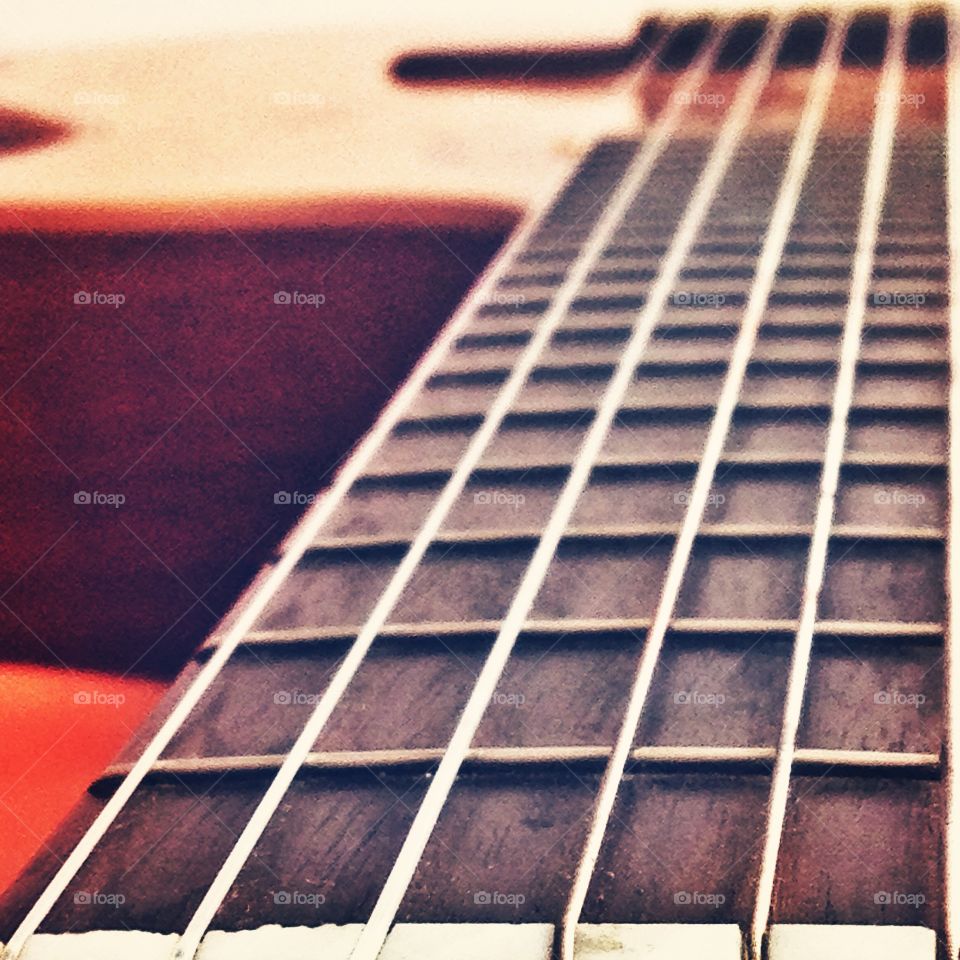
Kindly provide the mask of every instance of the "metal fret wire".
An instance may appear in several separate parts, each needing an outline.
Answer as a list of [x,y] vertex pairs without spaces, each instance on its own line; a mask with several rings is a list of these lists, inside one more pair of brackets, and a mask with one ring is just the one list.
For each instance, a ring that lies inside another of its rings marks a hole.
[[[882,621],[818,620],[815,633],[824,636],[880,639],[926,639],[932,641],[942,641],[943,629],[940,622],[918,621]],[[797,621],[788,619],[691,618],[674,618],[670,631],[689,635],[745,633],[761,636],[775,634],[795,636]],[[527,619],[522,630],[527,635],[563,634],[580,636],[601,633],[635,634],[650,629],[651,618],[570,618],[553,620]],[[444,637],[495,636],[499,628],[498,620],[469,621],[397,622],[384,627],[380,637],[438,640]],[[352,639],[356,632],[348,627],[333,627],[253,632],[246,637],[245,646],[266,646],[313,645]]]
[[[626,402],[621,408],[621,412],[629,414],[713,413],[715,406],[696,401],[688,403],[638,402]],[[747,400],[740,404],[741,409],[784,414],[809,411],[829,414],[833,408],[830,404],[817,402],[805,403],[801,400],[792,402],[757,400]],[[862,401],[853,405],[853,410],[860,412],[881,412],[894,415],[928,411],[940,412],[944,410],[943,405],[937,402],[902,404],[886,401]],[[581,417],[592,412],[593,408],[579,403],[532,411],[535,417],[566,415]],[[431,416],[423,419],[433,423],[449,423],[451,418]],[[677,367],[689,370],[691,365],[681,365]],[[521,415],[526,416],[530,412],[526,411]]]
[[[569,527],[563,536],[566,542],[610,542],[680,536],[684,525],[680,522],[668,521],[653,521],[639,524],[596,524]],[[726,521],[704,524],[697,529],[701,538],[724,539],[735,537],[746,540],[765,540],[785,538],[810,538],[814,525],[802,523],[775,523]],[[900,541],[919,542],[944,539],[941,526],[887,526],[858,523],[842,523],[834,527],[834,536],[843,540]],[[476,546],[494,544],[535,544],[540,537],[540,527],[532,526],[513,529],[497,528],[441,531],[433,543],[448,546]],[[407,547],[410,541],[391,534],[373,534],[364,536],[316,541],[312,550],[322,554],[333,551],[392,550]]]
[[577,927],[629,755],[702,520],[709,495],[741,392],[782,254],[819,135],[839,67],[847,19],[839,17],[832,21],[818,67],[810,84],[807,99],[768,228],[742,322],[690,496],[688,507],[674,548],[650,632],[646,638],[613,752],[603,777],[592,820],[563,918],[561,932],[561,960],[573,960]]
[[[823,748],[802,748],[795,752],[795,772],[810,770],[821,774],[824,768],[869,770],[937,777],[941,768],[940,754]],[[721,765],[756,766],[767,772],[776,755],[775,747],[725,747],[648,745],[631,748],[628,759],[630,763],[646,763],[658,766],[707,766],[714,770]],[[464,763],[502,767],[551,764],[564,766],[610,760],[612,747],[601,745],[553,745],[533,747],[471,747],[464,756]],[[334,751],[311,751],[304,760],[304,767],[329,770],[374,769],[380,770],[438,763],[445,753],[442,747]],[[172,758],[158,761],[151,771],[151,777],[215,776],[253,771],[274,772],[283,764],[286,754],[242,755]],[[124,774],[129,767],[119,764],[108,768],[94,784],[108,784]]]
[[710,202],[720,184],[771,71],[785,23],[780,16],[770,24],[761,50],[738,88],[736,97],[665,257],[646,304],[637,317],[634,330],[599,405],[594,420],[578,452],[569,475],[458,723],[377,901],[351,955],[351,960],[376,960],[393,923],[399,907],[434,828],[497,683],[542,584],[583,489],[647,345],[708,210]]
[[[339,477],[338,481],[321,502],[303,518],[299,529],[291,535],[287,554],[282,560],[287,560],[291,551],[298,555],[287,566],[292,566],[304,551],[302,530],[307,527],[318,528],[327,518],[352,483],[352,479],[346,480],[347,475],[356,476],[362,470],[363,464],[382,442],[389,428],[383,430],[384,422],[394,413],[393,421],[400,419],[402,412],[449,348],[453,339],[454,328],[469,312],[469,305],[481,301],[485,291],[492,287],[496,279],[518,250],[522,249],[524,241],[536,226],[537,220],[530,220],[523,231],[519,231],[495,264],[496,269],[487,273],[469,301],[465,303],[442,338],[422,361],[403,390],[384,414],[377,427],[356,452]],[[185,718],[243,636],[243,632],[235,625],[218,649],[215,656],[219,661],[215,669],[209,670],[214,664],[214,657],[205,671],[197,678],[140,759],[126,776],[124,786],[135,779],[111,818],[110,822],[142,779],[144,773],[137,774],[138,767],[142,766],[143,758],[158,742],[168,724],[178,715],[183,715],[154,752],[158,757]],[[948,189],[951,197],[956,196],[960,186],[960,177],[955,169],[960,136],[954,103],[960,69],[957,64],[958,59],[954,34],[957,25],[951,20],[951,36],[949,70],[949,85],[950,105],[948,127],[950,138]],[[953,789],[953,772],[951,763],[948,775],[948,788],[953,799],[948,811],[947,832],[948,858],[945,880],[947,889],[947,932],[950,956],[955,957],[957,938],[953,933],[951,919],[953,915],[952,904],[957,902],[956,877],[949,869],[950,862],[949,851],[957,848],[957,842],[951,838],[956,833],[958,820],[957,803]],[[252,615],[250,605],[244,612],[241,622],[253,622],[286,573],[276,577],[277,568],[273,569],[271,577],[260,578],[238,603],[238,607],[250,604],[258,608]],[[951,199],[951,290],[960,288],[960,274],[956,253],[960,246],[960,230]],[[960,403],[958,383],[955,377],[951,385],[950,405],[951,409],[951,427],[956,421],[956,412]],[[11,956],[16,956],[22,947],[17,939],[35,911],[31,911],[6,948]],[[954,735],[950,738],[952,742],[960,741],[960,733],[953,728],[958,725],[957,706],[948,695],[948,710],[952,707],[950,730]],[[951,328],[951,366],[955,371],[960,353],[960,346],[955,341],[959,331]],[[960,688],[960,679],[955,683],[951,673],[948,680],[948,694]],[[83,861],[81,860],[63,885],[64,888]],[[798,759],[811,751],[794,751]],[[954,530],[954,512],[951,516],[951,543]],[[43,920],[41,916],[37,918],[33,929]],[[32,931],[28,931],[21,939],[25,941]],[[958,448],[956,443],[951,443],[951,450]],[[956,475],[951,469],[951,483]],[[950,568],[950,554],[948,550],[948,571]],[[59,872],[50,886],[60,878]],[[94,830],[98,826],[96,821],[90,830]],[[68,860],[61,871],[70,865]],[[948,578],[948,587],[952,577],[952,573]],[[102,834],[109,825],[107,821]],[[100,817],[107,813],[105,808]],[[183,706],[190,699],[189,706]]]
[[[876,469],[891,467],[925,470],[943,468],[943,458],[937,454],[912,453],[850,452],[845,461],[845,465]],[[805,453],[773,452],[727,451],[720,460],[722,465],[769,466],[821,466],[821,461]],[[605,469],[642,468],[654,466],[677,468],[697,465],[701,459],[695,455],[675,455],[666,459],[661,456],[639,456],[605,455],[597,458],[597,467]],[[566,461],[541,459],[525,461],[516,459],[489,462],[484,465],[485,474],[497,473],[502,478],[525,475],[534,470],[561,470],[567,467]],[[430,473],[415,469],[375,474],[378,478],[386,477],[413,478],[426,476]]]
[[[380,631],[463,490],[473,472],[578,293],[676,129],[691,97],[677,96],[658,119],[583,246],[578,257],[508,379],[501,389],[404,557],[311,714],[277,774],[262,797],[189,922],[176,951],[175,958],[191,958],[195,954],[206,931],[323,728],[342,697]],[[693,94],[706,75],[724,32],[719,29],[704,47],[684,81],[683,92]],[[649,69],[655,58],[651,56],[640,70]]]
[[949,338],[950,382],[948,403],[949,451],[948,503],[949,511],[946,557],[946,582],[947,604],[945,634],[945,666],[946,754],[945,773],[946,811],[944,841],[944,916],[947,958],[956,960],[960,951],[960,803],[960,787],[956,765],[956,751],[960,750],[960,651],[957,647],[957,594],[960,587],[956,550],[960,540],[960,16],[954,7],[948,19],[948,54],[946,78],[947,190],[949,261]]
[[406,382],[390,400],[372,428],[340,468],[332,485],[315,502],[283,542],[281,556],[275,565],[260,572],[224,619],[230,625],[209,659],[182,696],[120,784],[13,933],[2,952],[3,960],[17,960],[21,952],[131,797],[245,637],[280,586],[316,538],[319,531],[370,462],[457,341],[469,328],[479,307],[490,298],[500,280],[526,246],[552,208],[558,195],[576,172],[576,166],[546,186],[532,210],[485,271],[435,341],[414,368]]
[[[613,366],[613,361],[589,359],[570,362],[551,362],[538,365],[536,374],[553,378],[563,378],[573,372],[583,376],[598,377],[608,375]],[[665,359],[649,360],[643,365],[645,369],[667,372],[680,372],[693,369],[708,372],[726,363],[726,354],[718,350],[714,355],[706,355],[694,361],[679,359]],[[471,377],[495,377],[505,380],[511,369],[504,365],[491,366],[479,365],[451,371],[444,370],[440,376],[458,378],[451,381],[459,388],[463,384],[469,385]],[[926,358],[902,360],[890,358],[860,364],[874,369],[921,368],[933,370],[944,369],[946,365],[941,359]],[[772,357],[764,360],[764,366],[786,369],[809,367],[815,365],[826,368],[836,366],[831,360],[818,357],[813,359],[791,357],[787,358]],[[468,411],[454,416],[470,416],[472,412]],[[617,345],[607,345],[611,352]],[[430,414],[431,418],[442,415]],[[637,408],[644,409],[641,403]]]
[[753,960],[760,960],[763,940],[768,924],[792,768],[813,641],[819,597],[824,580],[837,491],[845,445],[868,293],[872,277],[874,253],[891,163],[903,74],[908,17],[902,10],[893,14],[881,80],[878,87],[855,256],[841,346],[841,359],[834,394],[834,408],[829,426],[813,536],[804,579],[800,618],[792,656],[779,743],[772,779],[765,840],[750,931],[749,946]]

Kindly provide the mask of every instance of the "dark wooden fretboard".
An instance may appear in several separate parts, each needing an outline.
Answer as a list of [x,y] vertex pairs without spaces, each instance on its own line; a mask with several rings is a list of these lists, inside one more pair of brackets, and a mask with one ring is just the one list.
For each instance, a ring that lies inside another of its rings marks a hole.
[[[927,15],[763,21],[747,44],[736,24],[662,34],[657,56],[676,74],[675,88],[642,139],[605,139],[589,152],[545,211],[517,234],[339,476],[180,678],[162,707],[62,830],[54,856],[39,858],[5,900],[0,933],[15,951],[73,949],[60,934],[112,931],[164,934],[96,949],[154,957],[229,956],[242,931],[305,927],[312,955],[339,958],[617,956],[814,957],[819,936],[836,955],[957,956],[950,718],[954,712],[947,584],[951,241],[960,229],[947,215],[949,177],[960,177],[956,122],[916,101],[954,82],[957,54],[938,64],[946,24]],[[770,130],[752,119],[771,79],[793,68],[804,83],[791,124]],[[865,123],[851,130],[833,93],[842,71],[859,71]],[[686,130],[685,115],[712,96],[720,121],[711,137]],[[307,956],[275,929],[258,942],[263,955]]]

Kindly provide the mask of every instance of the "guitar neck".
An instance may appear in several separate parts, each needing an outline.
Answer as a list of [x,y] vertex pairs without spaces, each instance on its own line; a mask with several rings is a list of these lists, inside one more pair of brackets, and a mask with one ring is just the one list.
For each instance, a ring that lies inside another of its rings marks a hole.
[[[194,658],[155,717],[97,782],[63,838],[66,861],[39,859],[7,899],[9,951],[32,958],[96,956],[220,957],[248,949],[278,956],[514,956],[519,958],[702,955],[783,959],[837,955],[956,956],[954,707],[947,508],[952,453],[950,288],[960,223],[952,218],[960,142],[942,107],[960,75],[955,47],[946,63],[943,20],[899,14],[850,21],[846,17],[677,26],[649,57],[650,119],[645,135],[596,142],[545,208],[520,229],[323,495],[278,491],[281,501],[311,504],[280,552]],[[780,123],[758,123],[776,93]]]

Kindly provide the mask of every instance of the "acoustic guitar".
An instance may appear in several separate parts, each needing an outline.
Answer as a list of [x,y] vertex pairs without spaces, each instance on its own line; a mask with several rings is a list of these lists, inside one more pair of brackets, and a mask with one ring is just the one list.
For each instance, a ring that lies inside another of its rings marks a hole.
[[[179,255],[201,257],[220,294],[239,288],[258,259],[275,266],[249,288],[305,331],[324,324],[331,289],[294,280],[310,260],[294,240],[317,223],[362,231],[375,223],[493,234],[550,174],[559,180],[519,226],[329,484],[275,495],[304,515],[181,672],[167,696],[1,903],[5,960],[282,958],[596,960],[600,958],[956,958],[960,949],[960,798],[954,752],[960,739],[960,676],[953,632],[957,386],[950,373],[959,346],[950,294],[960,281],[960,25],[953,11],[899,7],[648,17],[588,46],[462,48],[402,36],[343,46],[320,68],[308,42],[264,44],[254,65],[260,78],[275,64],[285,78],[263,129],[247,98],[223,97],[220,199],[190,165],[189,103],[110,104],[147,125],[136,143],[103,124],[115,174],[82,184],[67,120],[23,95],[18,158],[5,207],[38,236],[109,237],[115,251],[150,227],[186,237]],[[254,64],[216,43],[194,58],[181,47],[113,67],[242,79]],[[82,288],[91,317],[122,316],[119,288]],[[299,114],[323,88],[357,105],[342,116],[324,99],[315,123]],[[377,80],[361,80],[353,62],[380,64]],[[60,198],[33,186],[46,170]],[[269,397],[249,397],[251,423]]]

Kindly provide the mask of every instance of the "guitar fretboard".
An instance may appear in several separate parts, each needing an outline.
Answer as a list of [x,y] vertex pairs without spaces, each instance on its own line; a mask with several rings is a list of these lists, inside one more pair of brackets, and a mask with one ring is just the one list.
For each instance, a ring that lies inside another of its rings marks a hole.
[[[243,949],[300,957],[512,956],[517,958],[692,955],[780,960],[886,949],[901,957],[957,956],[952,718],[960,695],[949,635],[947,506],[951,456],[951,288],[960,146],[956,117],[960,55],[930,64],[943,21],[897,14],[887,18],[775,20],[663,31],[640,73],[668,64],[676,85],[641,139],[607,139],[591,149],[544,212],[517,234],[345,468],[177,683],[165,707],[98,782],[64,838],[70,860],[36,864],[9,898],[11,950],[33,957],[75,956],[64,933],[96,933],[99,955],[228,957]],[[755,114],[773,80],[795,66],[802,95],[788,129],[757,129]],[[850,101],[831,97],[843,70],[859,75],[863,130],[844,132]],[[718,113],[712,137],[688,132],[688,115],[707,106]],[[948,96],[948,119],[917,99]]]

